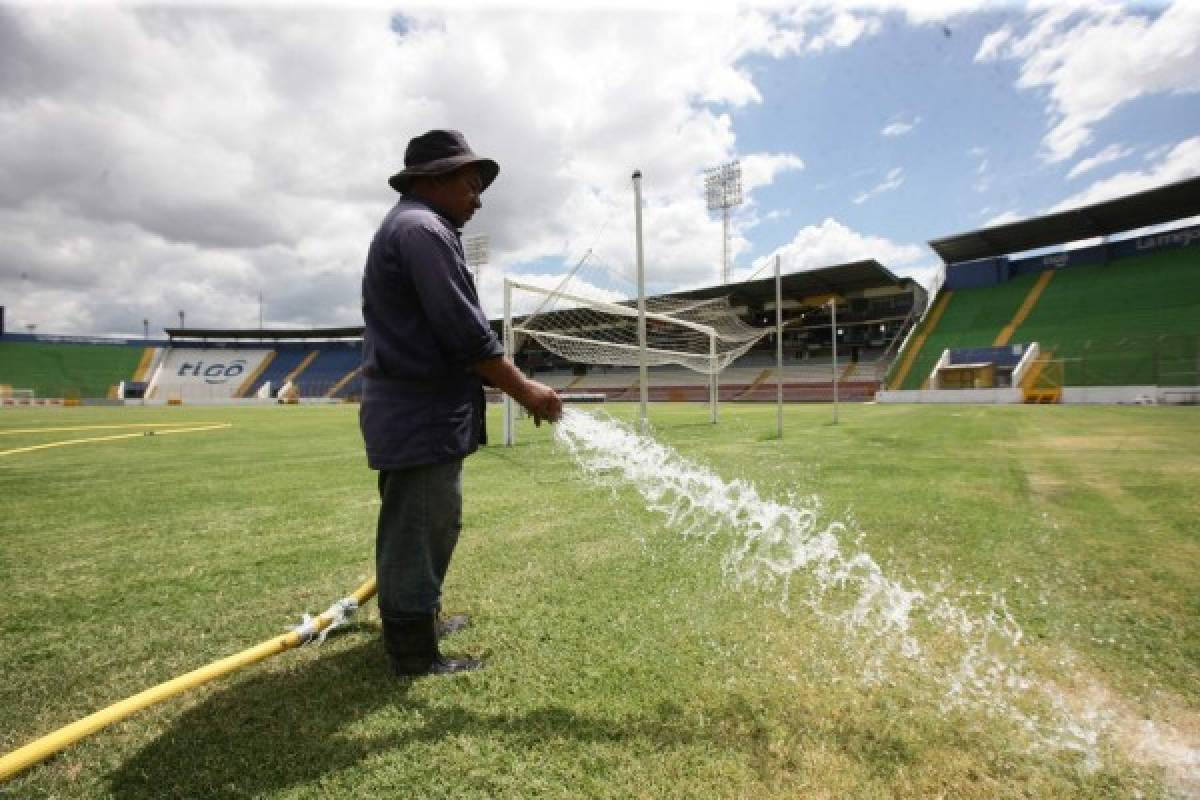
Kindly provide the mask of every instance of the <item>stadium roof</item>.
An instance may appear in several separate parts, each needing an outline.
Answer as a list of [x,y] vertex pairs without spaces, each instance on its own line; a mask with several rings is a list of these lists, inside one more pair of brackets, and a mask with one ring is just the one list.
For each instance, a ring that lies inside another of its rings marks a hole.
[[[782,292],[792,297],[834,294],[838,295],[883,286],[907,287],[915,282],[910,278],[899,278],[873,258],[815,269],[781,275]],[[758,304],[765,302],[774,303],[775,291],[773,274],[768,277],[736,284],[722,285],[672,293],[662,296],[705,298],[724,296],[728,295],[735,306],[745,303]]]
[[[806,297],[847,294],[865,289],[892,286],[905,289],[917,284],[912,278],[900,278],[874,259],[870,259],[781,275],[782,292],[791,297]],[[364,331],[363,326],[302,329],[240,329],[164,328],[169,339],[210,342],[231,341],[287,341],[353,339],[362,338]],[[738,283],[700,288],[661,295],[667,297],[707,298],[728,296],[733,305],[762,306],[775,300],[774,276]],[[502,321],[494,318],[493,323]]]
[[1200,176],[1099,203],[1029,219],[931,240],[928,245],[948,264],[1005,255],[1101,236],[1111,235],[1147,226],[1160,224],[1200,214]]
[[164,328],[169,339],[210,340],[300,340],[362,338],[364,326],[348,327],[300,329],[216,329],[194,328]]

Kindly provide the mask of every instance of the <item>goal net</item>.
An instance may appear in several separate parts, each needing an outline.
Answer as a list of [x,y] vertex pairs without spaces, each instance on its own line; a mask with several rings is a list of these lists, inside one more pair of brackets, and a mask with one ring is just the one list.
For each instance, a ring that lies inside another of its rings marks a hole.
[[[539,301],[536,312],[522,318],[506,319],[512,338],[510,355],[519,351],[526,338],[532,338],[542,347],[571,362],[586,364],[636,367],[643,363],[638,331],[639,312],[635,304],[607,302],[510,280],[505,283],[510,289],[535,295]],[[706,299],[661,297],[646,299],[646,338],[644,353],[646,366],[676,365],[709,375],[716,375],[774,329],[750,327],[737,316],[726,297]]]
[[[756,328],[741,321],[725,296],[709,299],[660,297],[646,299],[644,314],[637,307],[634,301],[610,302],[506,279],[505,284],[505,350],[512,358],[530,338],[546,350],[570,362],[579,364],[640,367],[643,425],[649,385],[645,367],[677,365],[708,376],[711,422],[717,422],[718,374],[774,328]],[[514,291],[530,294],[537,304],[534,312],[515,319],[512,314]],[[505,400],[505,443],[513,443],[512,405]],[[638,323],[644,316],[644,340]]]

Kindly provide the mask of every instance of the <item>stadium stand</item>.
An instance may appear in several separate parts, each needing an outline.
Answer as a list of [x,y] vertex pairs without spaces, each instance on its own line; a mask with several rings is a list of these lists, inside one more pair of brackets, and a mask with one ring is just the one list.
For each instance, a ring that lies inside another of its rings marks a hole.
[[225,347],[220,348],[172,347],[168,351],[150,380],[144,396],[149,400],[164,400],[168,402],[217,402],[241,397],[254,382],[262,370],[274,357],[274,350],[259,348]]
[[105,398],[115,395],[115,388],[122,381],[132,379],[146,357],[147,347],[140,341],[134,344],[124,342],[110,343],[102,340],[84,341],[71,341],[66,337],[39,336],[8,334],[0,342],[0,383],[17,389],[32,389],[36,397],[75,398]]
[[1027,320],[1016,329],[1015,340],[1037,342],[1063,364],[1067,385],[1092,386],[1149,385],[1200,386],[1196,358],[1200,329],[1200,247],[1123,259],[1108,264],[1060,270]]
[[334,397],[338,391],[344,388],[358,370],[361,362],[361,344],[356,343],[327,343],[320,346],[317,357],[292,382],[298,387],[301,397]]
[[[168,328],[166,342],[95,342],[77,345],[53,344],[51,356],[40,354],[31,336],[10,334],[0,339],[0,386],[30,384],[40,394],[60,392],[68,396],[107,397],[120,385],[127,399],[151,403],[260,402],[275,399],[302,401],[356,400],[361,394],[361,327],[297,330]],[[925,308],[925,290],[911,279],[897,277],[873,259],[783,275],[785,394],[791,400],[826,400],[832,398],[831,329],[827,300],[838,301],[839,374],[849,384],[878,388],[880,366]],[[555,388],[574,394],[637,399],[637,368],[571,364],[529,343],[517,356],[518,365]],[[774,401],[775,336],[769,336],[721,374],[721,400]],[[727,297],[743,320],[757,327],[773,326],[775,318],[773,277],[676,294],[687,298]],[[682,368],[657,368],[651,371],[651,399],[708,401],[708,377]],[[841,397],[866,399],[870,392],[845,389]],[[502,322],[492,321],[499,334]]]
[[[1200,178],[1194,178],[1103,203],[930,242],[947,263],[946,279],[929,312],[913,332],[888,375],[882,399],[904,399],[894,390],[1003,387],[1009,373],[1027,402],[1059,402],[1074,388],[1149,389],[1184,387],[1188,391],[1175,394],[1200,396],[1200,224],[1109,241],[1107,237],[1141,226],[1161,224],[1200,213]],[[1032,250],[1059,242],[1060,250],[1013,258],[1006,253]],[[1061,245],[1097,236],[1105,237],[1101,244],[1064,249]],[[1086,394],[1118,401],[1130,391]]]
[[276,396],[279,390],[287,381],[291,380],[316,357],[317,351],[309,346],[280,344],[275,347],[275,356],[252,384],[238,396],[245,397],[256,397],[265,386],[269,388],[269,396]]
[[953,348],[981,347],[991,345],[1014,316],[1037,279],[1035,275],[1027,275],[994,287],[946,291],[944,298],[938,300],[946,305],[938,318],[931,316],[927,328],[920,329],[917,335],[925,334],[905,374],[889,385],[893,388],[918,389],[927,387],[931,371],[945,349]]

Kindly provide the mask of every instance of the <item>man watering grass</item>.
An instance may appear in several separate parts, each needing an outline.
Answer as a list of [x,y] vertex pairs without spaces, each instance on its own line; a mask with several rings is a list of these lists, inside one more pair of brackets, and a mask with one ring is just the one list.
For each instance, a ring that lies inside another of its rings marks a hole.
[[552,388],[526,378],[508,359],[483,313],[471,272],[467,269],[459,231],[481,206],[480,197],[500,172],[496,161],[476,156],[458,131],[432,130],[408,142],[403,169],[388,181],[402,196],[385,217],[370,246],[362,286],[365,326],[360,424],[370,468],[377,470],[381,501],[376,540],[377,584],[385,647],[392,670],[398,675],[448,674],[482,667],[479,660],[444,658],[439,651],[438,636],[460,629],[468,622],[462,615],[438,624],[442,586],[461,528],[461,475],[463,459],[486,441],[484,382],[505,391],[538,421],[560,419],[562,402]]

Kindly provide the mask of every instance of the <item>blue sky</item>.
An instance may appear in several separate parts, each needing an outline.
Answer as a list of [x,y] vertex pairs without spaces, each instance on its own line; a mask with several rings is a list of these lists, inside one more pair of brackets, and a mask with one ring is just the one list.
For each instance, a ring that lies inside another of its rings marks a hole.
[[359,278],[369,238],[394,197],[385,178],[401,166],[407,139],[435,126],[461,129],[478,151],[498,159],[502,172],[466,233],[487,235],[490,255],[480,285],[486,309],[498,314],[504,276],[552,285],[582,259],[573,288],[605,297],[628,297],[634,289],[632,169],[645,173],[646,265],[652,292],[716,283],[720,276],[721,223],[704,209],[703,169],[736,158],[743,163],[747,202],[732,215],[733,277],[744,279],[779,255],[786,272],[868,258],[929,283],[940,266],[928,239],[1133,192],[1200,174],[1200,3],[1037,2],[1000,4],[983,0],[681,4],[664,2],[561,6],[522,3],[366,4],[346,11],[301,4],[138,7],[124,4],[0,5],[0,296],[11,328],[63,333],[130,334],[174,324],[181,309],[196,326],[256,326],[260,290],[268,326],[359,324]]
[[[1101,179],[1139,168],[1146,156],[1200,134],[1200,94],[1150,94],[1131,99],[1095,125],[1093,143],[1079,153],[1083,158],[1116,144],[1129,154],[1071,178],[1070,172],[1080,159],[1051,162],[1039,156],[1049,124],[1045,90],[1017,88],[1021,63],[1016,60],[976,61],[983,37],[1007,25],[1021,27],[1029,16],[1021,9],[966,14],[941,24],[911,25],[899,12],[885,15],[880,32],[863,44],[799,58],[779,60],[757,57],[749,61],[764,96],[763,103],[733,112],[740,147],[748,150],[788,148],[804,156],[806,169],[785,175],[758,193],[763,208],[787,209],[787,216],[763,223],[754,235],[750,257],[766,254],[788,242],[797,226],[832,216],[855,230],[868,231],[898,242],[922,241],[979,227],[999,218],[1034,216]],[[883,183],[897,169],[902,184],[863,200],[862,194]],[[905,132],[882,133],[892,123],[912,126]]]

